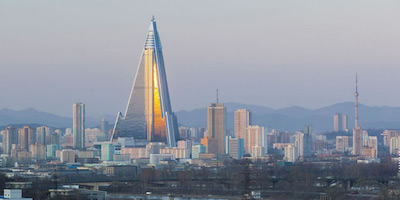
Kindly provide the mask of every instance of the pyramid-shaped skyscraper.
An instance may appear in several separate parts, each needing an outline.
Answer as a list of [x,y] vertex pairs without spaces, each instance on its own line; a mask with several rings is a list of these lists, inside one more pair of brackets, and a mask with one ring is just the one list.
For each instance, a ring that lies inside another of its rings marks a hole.
[[154,142],[164,142],[171,147],[176,146],[176,141],[178,130],[177,123],[177,119],[175,115],[172,111],[170,100],[164,63],[161,42],[157,29],[156,22],[153,17],[150,25],[142,54],[126,109],[125,114],[118,113],[115,125],[113,131],[112,140],[121,137],[132,137],[136,140],[146,140]]

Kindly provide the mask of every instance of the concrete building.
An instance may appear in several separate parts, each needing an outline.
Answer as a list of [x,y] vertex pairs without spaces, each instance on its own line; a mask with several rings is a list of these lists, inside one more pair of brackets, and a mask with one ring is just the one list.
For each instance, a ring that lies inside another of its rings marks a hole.
[[84,149],[85,147],[85,104],[81,103],[76,103],[74,104],[73,105],[73,127],[72,132],[73,130],[73,148],[78,149]]
[[337,136],[336,139],[336,151],[343,153],[344,153],[349,146],[349,140],[348,136]]
[[175,160],[175,155],[173,154],[150,154],[150,164],[152,164],[156,165],[160,164],[161,161],[166,161]]
[[186,159],[190,158],[190,156],[191,148],[190,150],[186,148],[172,147],[166,147],[160,150],[160,154],[170,154],[174,155],[175,158],[180,159]]
[[290,144],[284,147],[284,160],[288,162],[293,162],[297,161],[299,156],[298,155],[297,149],[295,148],[294,144]]
[[100,123],[100,127],[101,133],[105,134],[106,135],[110,134],[108,133],[109,129],[109,122],[104,118],[102,118]]
[[242,138],[230,138],[229,141],[229,154],[232,158],[237,159],[239,159],[243,157],[245,152],[244,149],[244,139]]
[[30,151],[32,155],[32,158],[36,160],[45,160],[46,158],[46,146],[43,144],[37,143],[35,144],[31,144],[30,147]]
[[39,126],[41,127],[37,127],[36,130],[36,142],[42,144],[46,145],[46,131],[47,127],[45,126]]
[[255,146],[251,146],[251,153],[250,151],[251,157],[256,158],[260,158],[265,156],[264,151],[265,153],[265,151],[264,147],[257,145],[253,145]]
[[[217,154],[225,154],[225,144],[226,130],[227,126],[226,121],[227,114],[226,113],[226,109],[222,103],[213,103],[208,107],[207,124],[208,130],[208,134],[209,138],[215,139],[217,143]],[[214,152],[209,152],[209,148],[207,153],[212,153]]]
[[76,195],[78,195],[78,199],[99,200],[106,200],[107,198],[107,192],[103,191],[99,191],[84,189],[78,187],[80,186],[65,186],[64,184],[63,188],[51,189],[49,189],[49,195],[51,199],[53,199],[57,196],[67,197],[76,197]]
[[218,143],[217,139],[208,137],[209,136],[203,136],[205,137],[201,139],[201,145],[204,145],[206,148],[207,153],[210,154],[217,154],[218,152]]
[[364,143],[364,147],[362,148],[366,148],[367,147],[372,149],[374,149],[368,152],[373,152],[373,154],[370,154],[369,157],[376,158],[377,158],[378,154],[378,140],[376,136],[369,136],[365,139]]
[[355,127],[353,130],[353,150],[352,154],[355,155],[361,155],[363,146],[362,137],[362,129],[359,127]]
[[94,158],[96,154],[94,150],[84,150],[82,151],[78,151],[78,158]]
[[400,149],[400,138],[398,137],[391,137],[389,147],[389,153],[392,155],[397,155],[397,153]]
[[334,132],[345,131],[347,131],[347,116],[346,114],[336,113],[334,115]]
[[47,145],[46,152],[46,158],[56,158],[56,150],[61,150],[61,146],[56,144],[49,144],[51,145]]
[[363,147],[362,151],[360,155],[366,158],[376,158],[376,154],[377,154],[376,150],[372,147]]
[[115,145],[111,143],[105,143],[101,145],[101,160],[104,161],[112,161],[113,159],[113,157],[115,153]]
[[234,125],[235,137],[245,139],[246,135],[246,129],[250,124],[250,111],[245,109],[239,109],[234,112]]
[[400,136],[399,132],[395,130],[384,130],[384,132],[382,134],[383,138],[384,146],[390,146],[390,140],[393,136],[394,137]]
[[165,143],[159,142],[152,142],[148,144],[147,143],[146,148],[149,154],[159,154],[161,149],[166,147]]
[[106,166],[105,170],[105,174],[113,176],[124,177],[136,177],[138,172],[138,168],[137,166],[129,165],[113,165],[111,166]]
[[296,132],[294,136],[293,135],[294,139],[294,144],[297,149],[298,152],[300,157],[304,157],[304,149],[305,151],[304,144],[304,138],[305,138],[304,136],[305,134],[301,132]]
[[258,146],[263,147],[264,151],[262,154],[265,155],[268,148],[267,145],[268,144],[267,139],[267,135],[265,132],[264,126],[263,128],[261,125],[261,127],[257,125],[258,126],[248,126],[246,129],[246,136],[244,140],[245,153],[250,153],[251,155],[251,148],[254,146]]
[[18,141],[19,139],[18,145],[19,149],[28,151],[31,144],[35,144],[36,142],[36,134],[35,130],[28,126],[24,126],[24,127],[18,130]]
[[199,154],[206,153],[207,153],[207,149],[206,146],[202,145],[193,145],[192,148],[192,159],[197,159],[199,158]]
[[144,148],[127,147],[123,147],[122,149],[121,147],[121,154],[124,155],[129,154],[131,158],[131,159],[148,158],[149,158],[150,155],[148,149]]
[[63,149],[62,151],[61,149],[60,156],[60,161],[63,163],[75,163],[75,160],[76,154],[75,150],[69,149]]
[[3,146],[2,144],[3,150],[3,154],[7,154],[9,155],[11,154],[12,146],[18,144],[18,135],[17,131],[14,127],[10,126],[3,131]]
[[51,144],[55,144],[60,145],[60,135],[56,133],[52,133],[50,134],[46,134],[46,143],[47,145]]
[[17,200],[32,200],[32,198],[23,198],[22,195],[22,190],[20,189],[4,189],[4,195],[2,198],[0,195],[0,199],[4,199]]

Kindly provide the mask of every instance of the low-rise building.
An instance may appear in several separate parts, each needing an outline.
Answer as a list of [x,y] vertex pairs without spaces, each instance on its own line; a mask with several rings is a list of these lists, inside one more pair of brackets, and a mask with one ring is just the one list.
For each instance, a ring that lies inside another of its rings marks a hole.
[[4,199],[17,200],[32,200],[32,198],[23,198],[22,195],[22,190],[20,189],[4,189],[4,196],[0,196],[0,199]]
[[125,177],[129,176],[130,177],[136,177],[138,172],[138,170],[137,166],[131,165],[113,165],[111,166],[107,166],[105,169],[105,174],[113,176]]
[[175,155],[173,154],[150,154],[150,164],[158,165],[162,161],[175,160]]

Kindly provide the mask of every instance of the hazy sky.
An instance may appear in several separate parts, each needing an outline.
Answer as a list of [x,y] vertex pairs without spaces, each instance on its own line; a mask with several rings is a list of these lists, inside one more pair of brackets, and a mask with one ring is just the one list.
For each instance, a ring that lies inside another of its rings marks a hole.
[[243,1],[227,0],[175,1],[81,0],[49,1],[37,0],[0,0],[0,108],[21,109],[30,107],[66,116],[72,115],[72,103],[79,101],[85,103],[87,115],[110,114],[124,111],[138,64],[151,16],[155,14],[163,46],[166,69],[173,110],[203,108],[215,100],[215,88],[219,89],[221,102],[236,102],[261,105],[276,108],[298,105],[313,109],[344,101],[352,101],[354,97],[354,78],[357,71],[359,79],[360,102],[369,105],[383,105],[400,106],[400,1],[353,0],[277,1]]

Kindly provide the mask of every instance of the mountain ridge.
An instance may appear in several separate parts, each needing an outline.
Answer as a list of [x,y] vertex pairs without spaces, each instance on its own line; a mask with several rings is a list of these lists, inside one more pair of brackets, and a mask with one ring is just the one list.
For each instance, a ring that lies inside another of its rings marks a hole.
[[[248,109],[251,113],[251,121],[253,125],[259,125],[274,129],[291,131],[302,130],[307,125],[312,125],[316,131],[329,131],[333,129],[333,117],[334,113],[342,113],[348,115],[348,128],[354,127],[354,102],[343,102],[315,109],[310,109],[299,106],[293,106],[276,109],[265,106],[246,104],[231,102],[223,103],[227,109],[227,123],[228,129],[233,130],[234,111],[238,109]],[[18,110],[4,108],[0,110],[0,126],[5,126],[9,124],[40,124],[55,127],[72,127],[72,118],[60,116],[47,112],[37,110],[33,108]],[[371,106],[359,104],[359,122],[362,128],[388,129],[400,129],[400,107],[388,106]],[[180,125],[198,127],[207,127],[207,107],[190,110],[183,110],[175,112],[177,116]],[[114,122],[114,115],[108,114],[101,116],[86,116],[87,127],[97,127],[100,123],[100,119],[105,116],[111,127]]]

